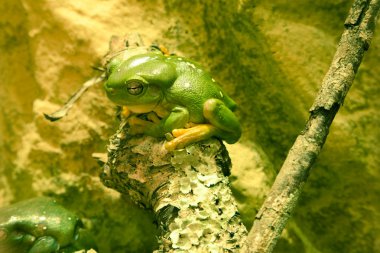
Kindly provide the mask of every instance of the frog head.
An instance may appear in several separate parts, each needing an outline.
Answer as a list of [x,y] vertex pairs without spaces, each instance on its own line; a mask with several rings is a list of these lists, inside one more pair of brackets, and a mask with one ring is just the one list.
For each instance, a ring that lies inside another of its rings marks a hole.
[[144,113],[152,111],[162,99],[163,95],[160,88],[155,85],[150,85],[149,82],[142,77],[137,75],[130,77],[119,77],[119,76],[111,78],[106,82],[105,87],[106,92],[109,99],[119,105],[126,106],[133,112],[138,113]]
[[135,113],[146,113],[152,111],[162,100],[166,91],[173,83],[177,76],[175,66],[166,62],[165,57],[160,51],[152,51],[127,57],[122,55],[110,61],[109,65],[107,67],[108,72],[107,76],[107,80],[104,85],[106,93],[109,99],[119,105],[127,106],[129,110]]
[[111,53],[105,57],[105,63],[102,63],[105,65],[106,69],[106,75],[108,76],[123,62],[137,55],[140,55],[149,52],[154,52],[159,51],[153,47],[129,47],[122,50]]

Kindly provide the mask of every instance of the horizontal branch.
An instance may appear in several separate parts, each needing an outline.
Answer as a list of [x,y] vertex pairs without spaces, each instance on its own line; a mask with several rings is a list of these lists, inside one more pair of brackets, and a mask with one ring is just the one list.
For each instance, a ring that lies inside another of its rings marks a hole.
[[152,210],[156,217],[160,234],[159,240],[160,246],[156,252],[235,252],[239,251],[243,244],[247,235],[247,231],[240,218],[235,200],[229,187],[228,175],[231,163],[225,147],[219,140],[210,139],[190,145],[183,149],[169,152],[163,147],[163,140],[146,136],[131,136],[128,132],[129,126],[122,123],[120,128],[110,140],[108,148],[108,160],[105,165],[101,178],[104,184],[128,196],[133,201],[143,207]]

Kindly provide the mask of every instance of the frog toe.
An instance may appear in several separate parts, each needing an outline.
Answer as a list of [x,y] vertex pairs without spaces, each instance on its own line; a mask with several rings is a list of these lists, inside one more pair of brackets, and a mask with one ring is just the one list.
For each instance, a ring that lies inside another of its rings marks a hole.
[[44,236],[37,239],[31,248],[28,252],[29,253],[51,253],[56,252],[59,250],[60,246],[56,239],[50,236]]
[[121,116],[125,117],[123,118],[128,118],[131,114],[131,113],[127,106],[123,106],[121,112]]
[[156,113],[152,112],[149,112],[147,116],[148,120],[156,124],[160,123],[161,119],[158,117]]
[[176,148],[177,147],[177,143],[172,141],[168,141],[170,142],[166,142],[164,145],[165,149],[168,151],[174,151]]
[[178,137],[188,132],[190,130],[188,129],[182,128],[180,129],[175,129],[172,131],[172,135],[175,137]]

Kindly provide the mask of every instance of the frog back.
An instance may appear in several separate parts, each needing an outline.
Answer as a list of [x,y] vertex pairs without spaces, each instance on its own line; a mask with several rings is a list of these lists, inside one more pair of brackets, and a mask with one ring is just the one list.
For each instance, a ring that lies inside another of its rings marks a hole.
[[202,123],[206,120],[203,115],[203,109],[205,102],[209,99],[213,98],[221,100],[226,106],[232,110],[236,109],[236,104],[223,90],[211,76],[208,72],[202,69],[197,63],[177,57],[173,59],[177,68],[178,77],[170,88],[166,91],[165,97],[168,102],[185,107],[189,111],[190,121],[194,123]]

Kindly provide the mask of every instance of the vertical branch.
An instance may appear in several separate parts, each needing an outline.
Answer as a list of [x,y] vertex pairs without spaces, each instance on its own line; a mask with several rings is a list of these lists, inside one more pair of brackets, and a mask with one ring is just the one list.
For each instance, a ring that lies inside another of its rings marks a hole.
[[350,10],[348,17],[345,22],[345,29],[329,70],[324,79],[320,90],[310,110],[310,117],[303,132],[298,136],[289,153],[263,205],[256,216],[254,223],[242,252],[272,252],[281,233],[291,215],[300,195],[303,185],[307,179],[312,166],[324,144],[328,134],[330,125],[343,102],[346,95],[353,82],[355,75],[363,57],[364,52],[368,49],[373,35],[380,4],[380,0],[356,0]]

